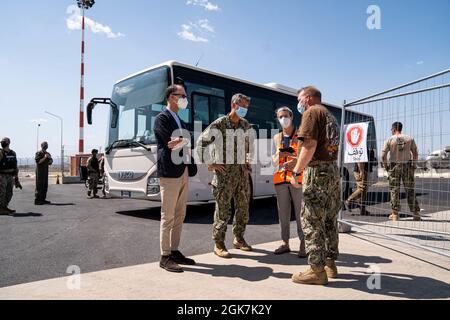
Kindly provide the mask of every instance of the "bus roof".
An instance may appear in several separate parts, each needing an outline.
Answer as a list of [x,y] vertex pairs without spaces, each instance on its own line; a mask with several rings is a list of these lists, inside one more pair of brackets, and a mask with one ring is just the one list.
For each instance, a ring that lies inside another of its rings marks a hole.
[[[225,78],[250,85],[284,94],[290,95],[296,97],[297,97],[297,91],[299,90],[293,88],[276,83],[260,84],[246,80],[230,76],[212,71],[204,69],[194,66],[178,62],[173,60],[170,60],[165,62],[148,68],[136,73],[130,75],[116,82],[115,84],[122,82],[131,78],[155,69],[165,66],[170,67],[175,66],[179,66],[204,73]],[[324,105],[330,106],[341,109],[343,107],[336,105],[327,102],[323,102]],[[351,110],[355,113],[363,114],[363,113]]]
[[171,67],[174,66],[179,66],[187,68],[193,70],[228,79],[254,86],[279,92],[280,93],[286,94],[297,97],[297,90],[289,87],[285,86],[279,84],[271,83],[264,85],[245,80],[219,73],[186,64],[171,60],[151,67],[138,72],[128,76],[123,79],[119,80],[116,84],[129,79],[133,77],[158,68],[165,66]]

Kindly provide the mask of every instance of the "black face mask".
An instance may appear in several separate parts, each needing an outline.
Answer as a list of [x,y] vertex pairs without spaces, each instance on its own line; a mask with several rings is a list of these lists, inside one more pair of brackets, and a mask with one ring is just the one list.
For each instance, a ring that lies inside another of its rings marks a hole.
[[41,148],[45,151],[49,148],[47,147],[49,146],[45,145]]
[[9,146],[9,144],[2,142],[1,145],[3,149],[10,147]]

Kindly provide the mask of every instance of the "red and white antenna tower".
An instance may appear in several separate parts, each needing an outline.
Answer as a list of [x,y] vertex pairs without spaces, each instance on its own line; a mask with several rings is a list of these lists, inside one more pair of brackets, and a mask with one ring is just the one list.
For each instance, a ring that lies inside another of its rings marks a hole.
[[85,70],[84,65],[85,43],[85,10],[89,9],[95,4],[95,0],[77,0],[77,5],[82,11],[82,32],[81,55],[81,69],[80,92],[80,103],[79,126],[79,155],[84,153],[84,94],[84,80]]

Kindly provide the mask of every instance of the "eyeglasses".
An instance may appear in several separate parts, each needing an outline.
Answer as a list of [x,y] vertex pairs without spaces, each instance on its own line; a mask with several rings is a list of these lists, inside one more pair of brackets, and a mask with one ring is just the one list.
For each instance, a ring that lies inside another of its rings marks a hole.
[[183,94],[177,94],[173,93],[175,94],[171,94],[175,96],[180,96],[184,99],[187,98],[187,95]]

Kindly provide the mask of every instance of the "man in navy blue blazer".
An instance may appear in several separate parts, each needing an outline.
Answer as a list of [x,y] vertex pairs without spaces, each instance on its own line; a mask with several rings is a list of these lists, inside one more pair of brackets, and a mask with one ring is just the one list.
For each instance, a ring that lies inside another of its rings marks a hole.
[[[161,256],[160,267],[170,272],[184,272],[180,265],[194,265],[195,261],[184,256],[178,249],[180,242],[183,224],[186,214],[186,206],[188,198],[188,184],[189,176],[188,163],[192,156],[183,154],[183,150],[179,149],[189,142],[178,135],[176,130],[187,130],[187,126],[180,118],[177,113],[187,108],[188,102],[185,88],[181,85],[172,85],[167,88],[166,92],[167,108],[156,117],[154,125],[154,132],[156,137],[158,149],[157,152],[158,159],[157,166],[160,180],[161,194],[161,215],[160,238]],[[173,158],[185,159],[179,163],[174,163]],[[174,152],[175,157],[171,157]]]

